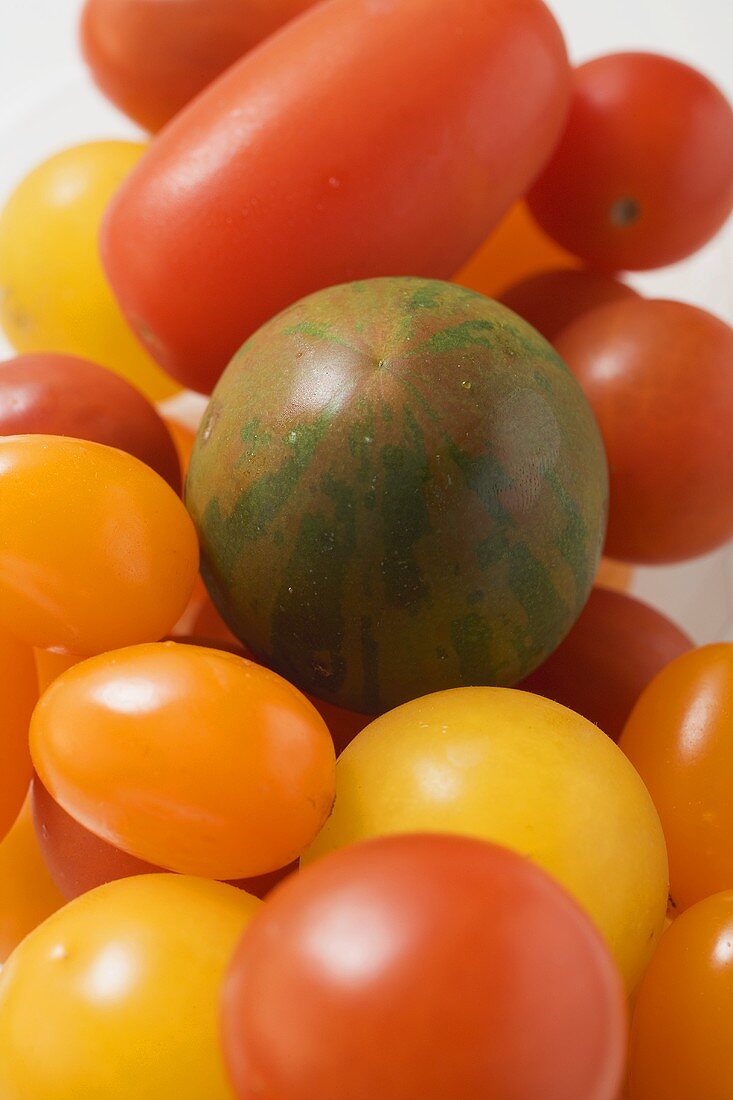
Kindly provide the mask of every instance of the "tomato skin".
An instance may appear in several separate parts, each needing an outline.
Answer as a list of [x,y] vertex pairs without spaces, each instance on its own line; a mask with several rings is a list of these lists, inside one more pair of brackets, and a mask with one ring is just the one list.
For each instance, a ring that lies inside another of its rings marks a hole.
[[174,871],[225,880],[257,876],[281,868],[299,856],[316,835],[332,807],[335,785],[335,753],[327,728],[307,699],[281,677],[251,662],[223,651],[168,642],[132,647],[86,661],[60,676],[45,692],[34,713],[31,729],[31,752],[38,775],[52,797],[81,824],[110,843],[143,860]]
[[72,654],[87,655],[163,636],[180,615],[192,589],[198,566],[198,547],[194,527],[179,498],[157,474],[132,456],[101,444],[58,436],[22,435],[0,439],[0,528],[4,532],[0,552],[0,621],[20,638],[41,649],[61,649]]
[[614,558],[640,564],[658,564],[686,560],[716,549],[733,536],[733,449],[730,445],[730,426],[733,421],[733,330],[719,319],[693,306],[673,301],[649,301],[638,298],[609,304],[584,315],[562,332],[554,344],[579,381],[596,415],[608,456],[610,480],[609,522],[605,552]]
[[643,692],[624,729],[619,745],[643,777],[660,815],[667,842],[670,861],[671,897],[680,910],[714,893],[733,888],[733,854],[729,840],[733,831],[733,805],[730,794],[733,777],[733,746],[729,732],[733,709],[733,642],[705,646],[685,654],[664,668]]
[[20,942],[44,920],[64,904],[64,899],[53,882],[40,851],[35,835],[29,799],[26,799],[22,809],[11,829],[0,843],[0,967]]
[[[314,7],[241,61],[196,100],[161,134],[110,206],[102,236],[103,261],[122,308],[143,341],[166,370],[198,391],[207,392],[248,335],[280,310],[306,294],[338,282],[401,273],[449,278],[532,180],[551,151],[565,118],[569,86],[567,56],[559,28],[541,0],[401,0],[335,0]],[[178,274],[173,289],[167,274],[174,268]],[[144,235],[145,250],[133,243]]]
[[[223,1031],[227,1061],[239,1100],[371,1100],[378,1095],[385,1100],[505,1100],[616,1100],[626,1043],[622,984],[601,940],[581,911],[546,875],[510,851],[465,838],[415,835],[372,841],[333,855],[278,889],[244,935],[224,984]],[[532,1058],[526,1056],[531,1034]]]
[[552,343],[564,328],[593,309],[611,302],[638,297],[637,292],[622,282],[608,275],[586,269],[564,268],[541,273],[514,284],[502,292],[499,300],[527,321]]
[[671,58],[648,53],[616,53],[597,58],[575,69],[570,113],[566,129],[552,159],[529,193],[529,207],[543,228],[564,247],[605,270],[629,270],[655,268],[676,262],[696,251],[720,229],[733,208],[733,111],[721,91],[699,72]]
[[630,1100],[727,1100],[733,1093],[733,1047],[730,1041],[730,1022],[733,1009],[733,890],[702,900],[676,919],[665,933],[641,985],[633,1016],[630,1051]]
[[[70,903],[40,926],[16,949],[0,975],[0,1095],[6,1100],[71,1100],[74,1096],[98,1100],[151,1100],[231,1100],[217,1033],[217,996],[225,968],[241,934],[261,903],[223,884],[171,875],[154,875],[114,882]],[[43,1012],[43,1026],[39,1026],[39,1005]]]
[[28,746],[28,731],[32,712],[38,697],[38,690],[32,649],[0,630],[0,842],[9,831],[17,817],[26,795],[32,771]]
[[179,495],[181,488],[181,468],[174,442],[166,425],[153,406],[138,390],[111,371],[81,358],[48,353],[22,355],[0,364],[0,435],[35,434],[58,435],[86,439],[127,451],[160,474]]
[[645,687],[665,665],[693,647],[693,642],[675,624],[646,604],[622,593],[595,588],[578,620],[564,640],[545,663],[519,685],[521,689],[551,698],[587,718],[617,742],[634,705]]
[[81,16],[80,31],[82,52],[98,87],[114,104],[145,129],[156,132],[226,69],[262,40],[313,4],[316,0],[87,0]]

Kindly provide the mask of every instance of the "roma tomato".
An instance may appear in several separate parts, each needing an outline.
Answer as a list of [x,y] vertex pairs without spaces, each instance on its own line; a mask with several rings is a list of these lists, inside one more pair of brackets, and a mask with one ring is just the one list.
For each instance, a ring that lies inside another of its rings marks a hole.
[[239,1100],[344,1100],[507,1100],[617,1100],[626,1049],[623,987],[605,945],[583,913],[552,880],[529,862],[504,849],[460,837],[416,836],[375,840],[329,857],[277,891],[243,936],[223,988],[223,1032],[227,1061]]
[[613,558],[648,564],[682,561],[713,550],[733,537],[733,449],[730,436],[733,420],[733,331],[722,320],[684,303],[634,298],[599,307],[566,328],[556,340],[556,347],[584,389],[598,421],[608,457],[610,480],[610,505],[606,552]]
[[107,141],[73,147],[51,157],[21,182],[0,214],[0,322],[11,344],[20,352],[55,352],[84,357],[115,370],[154,401],[169,396],[178,389],[145,352],[122,317],[103,272],[98,251],[99,228],[105,208],[113,194],[145,151],[145,146],[138,143]]
[[665,616],[633,597],[601,588],[595,588],[579,618],[564,640],[545,663],[518,686],[523,689],[555,700],[589,719],[614,740],[618,739],[635,703],[646,686],[665,665],[693,647],[693,642]]
[[178,494],[181,488],[181,468],[175,444],[166,425],[155,409],[137,389],[109,370],[77,357],[47,353],[23,355],[0,364],[0,435],[10,435],[39,433],[74,437],[102,443],[128,452],[147,464],[164,478]]
[[660,821],[643,783],[617,746],[586,719],[555,703],[519,690],[492,688],[463,688],[441,692],[407,703],[371,723],[341,754],[337,768],[337,798],[332,815],[305,857],[306,862],[357,841],[385,834],[427,831],[466,834],[499,843],[530,856],[572,893],[603,931],[630,989],[637,983],[663,926],[668,894],[667,860]]
[[96,443],[55,436],[27,435],[0,439],[0,620],[6,628],[34,646],[88,655],[163,636],[178,618],[192,591],[198,565],[198,549],[195,531],[182,503],[165,482],[146,465],[124,452]]
[[700,248],[722,225],[733,208],[733,111],[721,92],[702,74],[674,59],[648,53],[617,53],[594,59],[575,70],[570,115],[565,132],[549,164],[529,193],[529,207],[543,228],[564,247],[594,265],[610,270],[655,268],[678,261]]
[[64,674],[43,694],[31,724],[31,750],[38,775],[52,797],[83,826],[132,855],[171,870],[224,880],[270,873],[296,859],[315,836],[330,811],[334,799],[335,753],[326,725],[306,698],[280,676],[251,662],[223,651],[168,642],[134,647],[89,660]]
[[632,1100],[718,1100],[729,1100],[733,1093],[733,1046],[730,1041],[730,1023],[733,1012],[733,890],[703,900],[675,920],[665,933],[641,985],[633,1016],[629,1065],[629,1095]]
[[638,296],[632,288],[608,275],[586,269],[576,269],[564,268],[540,273],[514,284],[502,293],[499,300],[529,323],[551,342],[572,322],[595,308],[608,303]]
[[733,740],[731,736],[731,717],[733,713],[733,643],[701,647],[680,657],[661,671],[641,695],[623,732],[620,745],[644,779],[660,815],[668,846],[672,899],[679,910],[716,892],[733,888],[733,851],[730,844],[733,831]]
[[569,68],[560,29],[541,0],[379,0],[335,0],[312,8],[233,67],[165,129],[111,205],[102,238],[104,263],[126,316],[158,361],[174,376],[207,393],[244,340],[282,308],[323,287],[368,276],[402,274],[450,277],[533,179],[551,151],[564,122],[569,92]]
[[491,232],[483,244],[467,263],[456,274],[453,281],[492,298],[498,298],[509,287],[521,280],[549,270],[579,268],[581,261],[557,245],[539,226],[530,213],[525,200],[519,200]]
[[106,96],[131,118],[149,131],[157,131],[227,68],[266,37],[313,4],[316,0],[86,0],[81,19],[80,34],[83,53],[96,83]]
[[0,969],[17,945],[44,920],[64,904],[64,898],[55,885],[47,868],[36,839],[29,800],[26,800],[19,815],[10,831],[0,843]]
[[[82,1097],[97,1100],[203,1100],[231,1100],[218,1038],[217,1003],[220,984],[235,945],[260,902],[224,884],[170,875],[150,875],[111,883],[76,900],[46,921],[16,949],[0,975],[0,1095],[6,1100],[71,1100]],[[44,1018],[39,1027],[39,1007]]]
[[4,632],[0,630],[0,841],[8,832],[15,821],[27,792],[32,770],[28,746],[28,734],[31,715],[38,697],[38,690],[33,653],[30,648]]

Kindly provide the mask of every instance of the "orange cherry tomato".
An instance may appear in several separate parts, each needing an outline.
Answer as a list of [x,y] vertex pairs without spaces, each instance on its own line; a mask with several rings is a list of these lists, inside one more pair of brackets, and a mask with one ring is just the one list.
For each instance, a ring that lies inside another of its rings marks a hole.
[[634,574],[633,568],[626,563],[616,561],[604,557],[601,560],[595,580],[596,586],[622,592],[628,591]]
[[17,817],[26,794],[32,771],[28,745],[28,732],[32,712],[38,697],[38,690],[32,649],[0,630],[0,841],[7,834]]
[[88,655],[163,636],[177,619],[189,598],[198,565],[198,547],[194,527],[179,498],[157,474],[131,455],[97,443],[54,436],[13,436],[0,440],[0,623],[35,647]]
[[629,1066],[629,1100],[729,1100],[733,1094],[733,1045],[731,1041],[731,1019],[733,1015],[733,890],[703,900],[678,917],[665,932],[642,982],[635,1005],[631,1034]]
[[29,800],[27,799],[11,830],[0,843],[0,966],[4,963],[21,940],[49,916],[64,904],[64,898],[55,885],[43,859],[36,839]]
[[332,808],[335,786],[335,753],[327,728],[306,697],[278,675],[238,656],[218,650],[164,642],[133,647],[89,660],[63,674],[42,696],[31,723],[31,751],[40,779],[53,798],[80,823],[114,845],[139,858],[174,871],[221,879],[237,879],[268,873],[296,859],[317,834]]
[[164,420],[176,449],[182,474],[184,480],[187,473],[196,433],[173,418],[165,416]]
[[544,233],[531,215],[525,202],[521,200],[515,204],[474,255],[454,277],[454,282],[496,299],[508,288],[523,279],[551,269],[580,267],[581,261],[563,249]]
[[499,300],[529,323],[551,343],[573,321],[601,305],[627,298],[638,298],[637,293],[630,287],[609,275],[584,269],[565,268],[549,271],[527,277],[503,291]]
[[678,909],[683,909],[714,893],[733,888],[733,796],[733,738],[730,727],[733,720],[733,642],[698,648],[676,659],[657,675],[638,700],[619,743],[645,782],[660,815],[669,851],[671,896]]

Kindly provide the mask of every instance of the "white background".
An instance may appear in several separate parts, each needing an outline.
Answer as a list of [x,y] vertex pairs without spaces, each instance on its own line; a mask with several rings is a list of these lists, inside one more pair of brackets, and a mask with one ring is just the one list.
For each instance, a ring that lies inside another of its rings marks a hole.
[[[81,140],[141,137],[140,133],[95,91],[86,74],[76,45],[76,25],[82,0],[0,0],[0,203],[24,173],[50,153]],[[619,49],[648,49],[677,56],[703,70],[733,98],[733,0],[550,0],[550,5],[562,25],[574,61]],[[729,549],[685,566],[636,570],[633,590],[677,620],[700,642],[733,636],[733,550]],[[733,323],[733,231],[730,227],[690,262],[629,280],[641,290],[653,296],[682,298],[708,309]],[[0,337],[0,357],[8,350]]]

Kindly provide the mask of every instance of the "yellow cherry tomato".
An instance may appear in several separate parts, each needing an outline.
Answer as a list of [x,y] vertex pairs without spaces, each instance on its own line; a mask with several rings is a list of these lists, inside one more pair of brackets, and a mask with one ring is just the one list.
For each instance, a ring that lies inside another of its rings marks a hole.
[[0,841],[7,834],[16,819],[30,783],[32,768],[28,745],[28,737],[31,715],[39,694],[35,672],[33,653],[30,648],[4,632],[0,630]]
[[112,882],[76,899],[40,926],[13,953],[0,976],[0,1098],[6,1100],[231,1100],[232,1092],[225,1075],[219,1040],[218,999],[223,975],[240,936],[261,902],[236,888],[211,881],[168,875],[149,875]]
[[664,926],[668,889],[666,848],[659,819],[644,784],[617,746],[592,723],[557,703],[517,690],[484,687],[448,690],[409,702],[371,723],[342,753],[337,764],[337,795],[333,813],[305,857],[308,861],[345,845],[382,834],[429,832],[459,833],[497,842],[530,857],[563,884],[588,912],[606,938],[630,990],[637,984]]
[[125,322],[104,275],[98,251],[98,236],[103,215],[110,198],[144,153],[145,144],[119,141],[102,141],[69,148],[41,164],[20,183],[0,215],[0,323],[12,345],[20,352],[51,351],[81,356],[109,367],[133,383],[152,400],[160,400],[176,392],[180,387],[155,364]]
[[52,880],[38,846],[32,816],[30,800],[26,799],[18,818],[8,834],[0,844],[0,967],[20,941],[56,910],[66,903]]
[[194,527],[180,499],[160,476],[129,454],[100,444],[56,436],[33,435],[0,438],[0,621],[8,631],[39,649],[56,649],[86,656],[164,636],[178,619],[192,591],[198,567],[198,547]]

